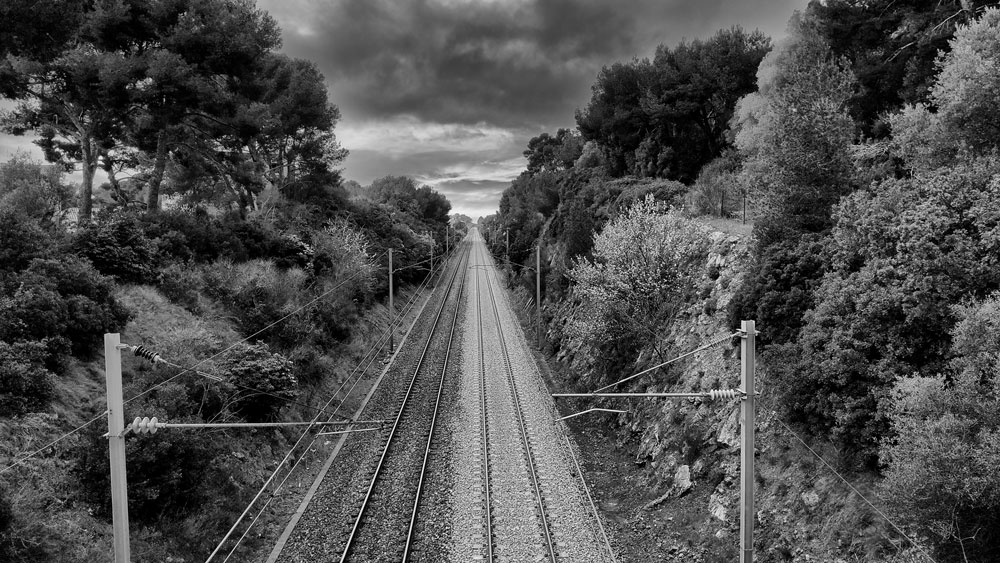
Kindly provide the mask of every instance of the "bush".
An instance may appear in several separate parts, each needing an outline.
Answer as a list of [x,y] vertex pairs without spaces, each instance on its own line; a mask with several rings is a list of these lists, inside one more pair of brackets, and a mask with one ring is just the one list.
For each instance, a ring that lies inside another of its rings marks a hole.
[[306,333],[295,331],[286,326],[270,326],[294,309],[299,301],[306,298],[306,274],[298,269],[282,271],[273,262],[266,260],[255,260],[237,264],[225,259],[204,268],[202,277],[206,293],[229,307],[239,320],[240,328],[245,335],[255,335],[259,339],[272,339],[282,335],[286,338],[307,337],[308,327],[302,327],[300,319],[289,319],[290,325],[302,328]]
[[880,454],[886,462],[885,479],[880,485],[881,497],[896,518],[935,542],[938,560],[994,561],[1000,559],[1000,473],[996,469],[1000,461],[1000,404],[996,400],[1000,387],[1000,297],[994,295],[983,302],[955,308],[961,320],[952,332],[956,357],[951,363],[951,375],[948,379],[933,376],[900,379],[896,384],[890,402],[889,415],[897,437],[883,441]]
[[592,360],[601,364],[604,371],[617,371],[623,363],[633,361],[635,353],[646,344],[657,341],[659,335],[698,288],[695,283],[702,273],[710,245],[706,228],[666,208],[649,196],[645,201],[634,206],[608,224],[595,240],[592,261],[584,259],[576,263],[568,275],[575,283],[576,297],[583,302],[585,309],[570,325],[570,331],[580,337],[592,350]]
[[164,260],[205,263],[223,258],[236,262],[265,258],[273,259],[281,267],[306,267],[310,258],[307,246],[298,238],[282,234],[260,220],[248,221],[229,216],[220,219],[211,216],[202,209],[190,210],[171,210],[141,217],[142,227],[146,237],[155,242],[158,252]]
[[201,273],[201,270],[195,267],[178,264],[171,264],[160,271],[158,281],[158,288],[167,298],[195,314],[199,314],[203,311],[201,303],[201,293],[204,289]]
[[237,387],[236,392],[240,397],[233,402],[233,409],[250,422],[257,422],[272,420],[287,401],[296,399],[298,384],[292,370],[292,362],[280,354],[270,352],[267,346],[263,344],[241,345],[230,353],[228,358],[220,362],[220,367],[228,374],[226,379]]
[[152,283],[155,279],[159,257],[154,243],[145,234],[139,221],[133,216],[120,213],[105,216],[82,226],[73,238],[71,247],[76,253],[89,259],[98,271],[105,275],[111,276],[122,282],[139,283]]
[[743,192],[740,184],[739,171],[740,163],[737,155],[733,152],[729,152],[706,164],[699,174],[698,178],[686,196],[686,204],[691,212],[696,215],[711,215],[726,218],[741,208]]
[[37,222],[15,213],[7,209],[0,208],[0,283],[5,278],[18,273],[26,268],[33,259],[46,257],[51,254],[54,243],[52,234],[40,226]]
[[8,343],[0,340],[0,416],[15,416],[39,410],[47,404],[53,393],[53,375],[42,366],[48,354],[45,342],[28,342]]
[[11,297],[0,297],[0,339],[10,342],[21,340],[48,341],[50,352],[45,364],[53,369],[60,365],[64,354],[68,351],[80,357],[89,358],[102,347],[103,333],[119,331],[129,319],[129,312],[117,302],[112,294],[113,286],[111,281],[100,274],[85,260],[68,256],[61,259],[34,259],[26,270],[17,277],[18,287]]
[[798,340],[775,351],[768,361],[790,417],[817,434],[831,434],[848,454],[856,454],[858,462],[873,463],[879,440],[890,432],[889,423],[877,408],[897,378],[918,372],[936,373],[945,371],[951,348],[950,335],[956,319],[952,305],[971,298],[982,298],[1000,288],[1000,183],[996,174],[1000,163],[985,161],[898,180],[888,180],[866,192],[858,192],[845,199],[836,210],[830,269],[815,292],[815,307],[807,313]]
[[[230,441],[221,434],[207,431],[164,431],[151,435],[128,434],[126,444],[126,457],[128,461],[129,515],[136,523],[148,525],[203,512],[209,503],[228,502],[234,509],[243,497],[224,464],[228,454]],[[95,507],[95,512],[109,518],[111,511],[110,477],[107,453],[107,438],[103,437],[99,424],[89,428],[76,451],[73,471],[81,484],[81,497]],[[154,408],[148,407],[142,411],[144,416],[163,415]],[[173,422],[202,422],[196,419],[172,419]]]
[[760,326],[768,328],[758,338],[758,344],[762,350],[771,344],[781,344],[795,340],[804,322],[804,315],[813,305],[813,295],[829,265],[830,260],[827,250],[830,241],[824,235],[804,234],[797,238],[780,241],[759,250],[745,277],[740,288],[729,303],[727,311],[730,329],[739,329],[742,319],[754,319]]

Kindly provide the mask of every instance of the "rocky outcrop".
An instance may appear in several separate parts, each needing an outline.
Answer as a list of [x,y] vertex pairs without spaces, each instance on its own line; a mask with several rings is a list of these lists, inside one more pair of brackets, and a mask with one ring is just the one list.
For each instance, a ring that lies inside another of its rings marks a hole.
[[[739,447],[740,431],[739,404],[736,399],[716,400],[636,400],[630,413],[619,417],[621,435],[637,440],[636,459],[646,464],[650,489],[665,492],[650,505],[681,496],[700,483],[715,485],[704,511],[721,523],[732,524],[732,514],[738,514],[739,490]],[[633,363],[621,367],[622,378],[663,361],[661,357],[671,358],[693,350],[732,331],[727,325],[727,307],[741,283],[748,258],[748,237],[712,232],[711,248],[695,295],[661,336],[659,357],[651,350],[643,350]],[[726,339],[715,346],[638,380],[631,390],[651,392],[680,392],[738,388],[740,383],[739,339]],[[556,345],[556,360],[586,381],[590,363],[584,344],[568,336],[566,327],[581,310],[569,299],[560,305],[548,327],[549,341]]]

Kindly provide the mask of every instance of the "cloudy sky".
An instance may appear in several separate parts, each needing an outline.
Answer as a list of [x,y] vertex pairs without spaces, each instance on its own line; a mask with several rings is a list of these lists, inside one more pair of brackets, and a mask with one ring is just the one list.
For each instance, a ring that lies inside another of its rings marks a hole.
[[[530,138],[542,132],[574,126],[574,110],[587,105],[591,85],[602,66],[636,57],[651,57],[658,44],[675,45],[683,39],[707,38],[717,30],[738,24],[779,38],[792,11],[803,8],[808,0],[258,0],[258,6],[272,14],[283,30],[283,53],[315,62],[327,79],[331,101],[340,108],[343,118],[336,131],[342,145],[350,151],[343,175],[364,184],[386,174],[407,175],[446,194],[456,211],[475,217],[495,212],[501,192],[526,165],[521,154]],[[0,137],[0,159],[6,160],[19,140]]]

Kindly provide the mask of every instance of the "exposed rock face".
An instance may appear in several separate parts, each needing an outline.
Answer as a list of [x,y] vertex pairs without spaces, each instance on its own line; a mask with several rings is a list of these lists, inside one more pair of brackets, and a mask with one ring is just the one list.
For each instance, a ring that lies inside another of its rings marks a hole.
[[674,474],[673,481],[673,490],[676,495],[680,496],[688,492],[692,488],[693,484],[691,478],[690,469],[688,465],[681,465]]
[[[619,418],[624,432],[640,436],[637,457],[650,469],[649,484],[651,489],[669,490],[668,496],[676,498],[690,491],[701,479],[717,481],[717,486],[705,510],[718,520],[733,526],[731,515],[738,514],[739,482],[740,408],[737,399],[715,401],[689,400],[646,400],[633,403],[634,411]],[[711,236],[711,247],[694,297],[682,310],[675,321],[660,336],[660,353],[664,359],[678,356],[732,332],[727,325],[726,312],[729,303],[740,286],[749,257],[748,238],[715,232]],[[734,389],[740,386],[740,363],[738,342],[728,340],[640,379],[628,390],[652,392],[700,392],[715,389]],[[567,325],[582,311],[568,298],[561,306],[548,328],[548,337],[558,342],[557,360],[575,373],[586,374],[592,369],[583,343],[568,336]],[[632,364],[621,366],[621,378],[664,361],[651,350],[642,350]]]

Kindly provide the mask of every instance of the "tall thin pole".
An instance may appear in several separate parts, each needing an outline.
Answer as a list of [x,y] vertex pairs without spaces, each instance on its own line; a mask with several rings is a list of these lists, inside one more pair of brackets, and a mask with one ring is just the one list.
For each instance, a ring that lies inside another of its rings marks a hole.
[[541,314],[540,310],[541,298],[540,287],[541,289],[540,276],[540,265],[541,245],[539,243],[536,254],[536,334],[536,344],[538,349],[542,350],[541,329]]
[[509,255],[509,229],[505,229],[505,248],[506,246],[505,255],[505,259],[508,263],[508,265],[510,260]]
[[446,226],[446,250],[445,254],[447,255],[450,251],[450,224]]
[[742,401],[741,466],[741,549],[740,563],[753,563],[753,532],[755,512],[754,507],[754,457],[755,411],[755,321],[744,320],[741,327],[744,334],[742,338],[741,355],[742,362],[741,381],[745,396]]
[[122,380],[120,346],[120,335],[116,333],[104,334],[106,369],[106,377],[108,421],[109,459],[110,463],[113,527],[113,536],[115,563],[130,563],[129,529],[126,472]]
[[394,314],[393,289],[393,268],[392,251],[391,247],[388,251],[388,280],[389,302],[389,325],[390,330],[389,341],[389,353],[392,354],[394,350],[394,333],[395,329],[394,322],[395,321]]

